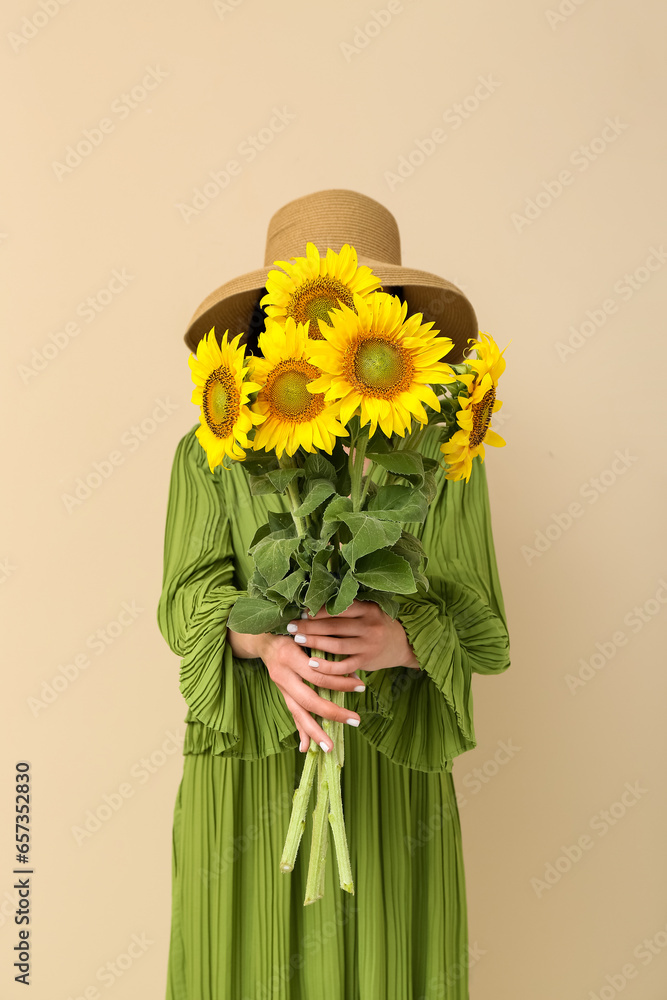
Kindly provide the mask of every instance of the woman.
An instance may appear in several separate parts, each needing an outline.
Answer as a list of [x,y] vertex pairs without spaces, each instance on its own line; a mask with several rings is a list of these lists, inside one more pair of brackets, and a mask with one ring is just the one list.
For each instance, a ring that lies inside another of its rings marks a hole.
[[[428,556],[429,591],[403,598],[396,621],[371,602],[356,602],[339,617],[325,614],[293,622],[284,635],[246,635],[229,631],[225,621],[254,568],[246,550],[269,510],[289,510],[284,496],[252,495],[241,463],[211,472],[194,426],[178,442],[171,476],[165,535],[163,591],[157,608],[159,628],[174,653],[181,657],[180,687],[187,704],[184,769],[174,811],[171,936],[166,1000],[429,1000],[468,1000],[467,913],[460,827],[452,773],[453,758],[476,745],[472,714],[472,673],[499,673],[509,666],[507,628],[494,551],[484,464],[476,457],[469,481],[450,481],[437,469],[437,491],[424,524],[406,526],[420,537]],[[292,804],[310,737],[331,751],[331,741],[314,716],[346,721],[342,797],[356,894],[340,891],[333,849],[329,848],[324,898],[303,906],[312,820],[310,810],[293,872],[278,870]],[[285,233],[285,211],[300,219],[308,208],[307,234],[325,218],[328,231],[317,243],[344,242],[331,228],[333,216],[356,246],[381,226],[385,238],[395,220],[380,205],[353,192],[322,192],[291,203],[274,216],[275,232]],[[225,285],[202,308],[200,330],[210,326],[211,314],[231,299],[254,350],[262,319],[256,288],[243,307]],[[344,710],[315,694],[313,685],[346,691]],[[426,430],[420,450],[433,459],[440,455],[437,428]],[[400,267],[399,259],[387,268],[385,288],[417,273]],[[312,661],[310,647],[350,657],[338,662]],[[386,238],[382,256],[366,251],[367,259],[389,261]]]

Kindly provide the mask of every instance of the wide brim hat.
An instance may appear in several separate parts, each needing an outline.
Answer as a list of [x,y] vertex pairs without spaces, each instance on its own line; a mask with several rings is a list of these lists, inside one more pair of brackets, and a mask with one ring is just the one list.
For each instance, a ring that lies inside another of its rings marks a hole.
[[435,328],[453,341],[454,347],[443,360],[453,363],[460,362],[469,347],[468,338],[478,338],[478,325],[474,309],[465,294],[453,283],[430,272],[402,266],[399,228],[392,213],[373,198],[348,189],[330,189],[309,194],[291,201],[276,211],[269,222],[263,267],[227,281],[208,295],[195,311],[184,337],[186,345],[195,353],[199,342],[214,326],[218,343],[227,329],[231,337],[248,331],[249,323],[270,271],[276,269],[276,261],[306,256],[306,243],[312,242],[323,257],[329,248],[337,252],[347,243],[356,249],[359,265],[370,266],[385,290],[391,286],[401,286],[409,314],[422,313],[424,322],[433,322]]

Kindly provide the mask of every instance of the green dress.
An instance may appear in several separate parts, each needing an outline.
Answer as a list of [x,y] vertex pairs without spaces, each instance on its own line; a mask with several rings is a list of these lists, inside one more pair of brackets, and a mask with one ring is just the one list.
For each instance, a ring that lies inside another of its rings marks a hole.
[[[424,523],[404,526],[420,536],[430,559],[427,574],[431,589],[401,600],[400,618],[422,669],[394,668],[360,674],[367,686],[364,694],[346,693],[346,703],[361,715],[359,728],[344,726],[343,806],[355,889],[353,896],[339,889],[332,833],[329,828],[325,897],[303,907],[312,822],[313,798],[293,873],[280,873],[279,862],[304,759],[292,716],[261,659],[236,659],[226,639],[226,619],[253,569],[247,546],[269,510],[288,510],[285,497],[251,495],[243,465],[210,471],[194,425],[178,442],[170,482],[165,534],[163,587],[157,610],[159,629],[180,662],[180,688],[187,706],[183,772],[173,813],[172,906],[166,1000],[469,1000],[466,892],[459,819],[452,774],[452,759],[477,745],[473,726],[472,673],[500,673],[509,666],[509,640],[493,542],[485,466],[475,457],[470,481],[449,481],[436,469],[438,491]],[[430,427],[421,448],[426,455],[438,457],[438,443]]]

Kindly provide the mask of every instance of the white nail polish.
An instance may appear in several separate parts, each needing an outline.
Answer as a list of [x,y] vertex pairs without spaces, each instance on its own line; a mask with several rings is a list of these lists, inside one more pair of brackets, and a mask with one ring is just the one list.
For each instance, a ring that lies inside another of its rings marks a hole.
[[347,724],[357,727],[359,726],[360,722],[360,720],[350,718],[350,719],[345,720]]
[[353,690],[360,693],[365,691],[365,686],[363,685],[359,685],[361,686],[356,686]]
[[298,629],[298,626],[290,623],[286,627],[288,632],[291,633],[296,633]]
[[325,741],[321,741],[320,744],[319,744],[323,751],[328,752],[329,752],[327,745]]
[[307,612],[303,611],[300,616],[302,620],[303,619],[308,619],[309,616]]
[[309,666],[314,669],[319,669],[319,662],[315,659],[311,658],[310,660],[309,658]]
[[300,644],[306,643],[306,636],[301,634],[297,634],[293,637],[297,643],[302,643]]

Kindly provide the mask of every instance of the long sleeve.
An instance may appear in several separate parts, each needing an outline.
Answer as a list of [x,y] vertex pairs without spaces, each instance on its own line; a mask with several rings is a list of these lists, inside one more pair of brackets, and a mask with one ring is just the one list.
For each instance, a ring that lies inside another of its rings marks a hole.
[[[510,667],[508,631],[493,542],[486,475],[483,463],[476,457],[469,482],[439,479],[439,488],[424,525],[406,526],[420,537],[430,559],[426,574],[430,590],[400,598],[399,618],[421,666],[419,671],[401,667],[364,674],[367,687],[361,712],[361,731],[372,744],[396,762],[421,771],[451,770],[454,757],[476,746],[473,715],[472,674],[498,674]],[[422,447],[425,454],[435,457],[438,449],[432,438]]]
[[162,590],[157,607],[158,628],[172,651],[180,657],[180,690],[188,706],[184,753],[195,753],[210,749],[213,753],[253,760],[298,746],[298,739],[291,713],[260,659],[236,659],[227,640],[227,618],[238,595],[246,593],[236,587],[234,562],[222,475],[230,475],[218,467],[212,474],[193,427],[177,444],[170,480],[164,543],[164,564]]

